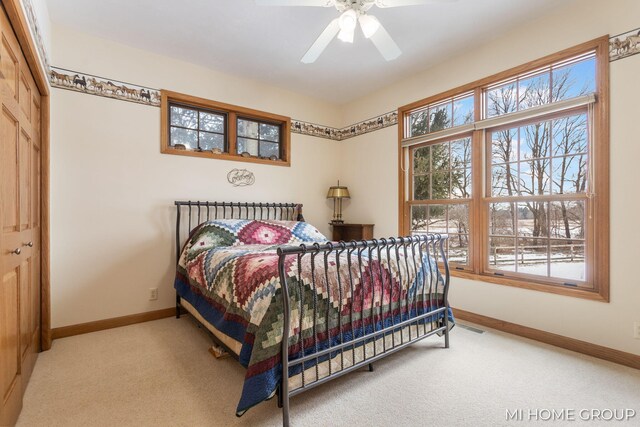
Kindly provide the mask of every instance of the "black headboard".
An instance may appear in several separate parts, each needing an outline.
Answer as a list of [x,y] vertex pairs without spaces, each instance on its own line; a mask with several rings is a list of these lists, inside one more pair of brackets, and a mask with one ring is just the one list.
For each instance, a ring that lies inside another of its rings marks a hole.
[[185,230],[187,237],[193,229],[204,221],[219,219],[242,219],[304,221],[302,210],[302,204],[294,203],[258,203],[191,201],[174,201],[177,210],[176,225],[176,259],[179,260],[182,245],[181,238],[181,230]]

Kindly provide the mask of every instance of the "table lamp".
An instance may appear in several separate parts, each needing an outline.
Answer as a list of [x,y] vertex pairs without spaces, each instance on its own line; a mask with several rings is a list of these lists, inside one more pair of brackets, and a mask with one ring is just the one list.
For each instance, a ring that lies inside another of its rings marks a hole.
[[327,198],[334,198],[334,207],[333,218],[331,222],[333,224],[341,224],[345,221],[342,220],[342,199],[349,199],[350,195],[347,186],[340,186],[339,180],[337,186],[331,186],[327,194]]

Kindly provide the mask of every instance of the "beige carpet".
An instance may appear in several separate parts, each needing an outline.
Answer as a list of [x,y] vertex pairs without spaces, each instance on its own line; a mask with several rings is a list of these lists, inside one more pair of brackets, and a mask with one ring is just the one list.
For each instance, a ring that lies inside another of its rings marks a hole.
[[[547,408],[598,409],[631,408],[640,413],[640,371],[595,359],[491,330],[481,334],[458,327],[451,332],[451,349],[441,349],[442,339],[430,338],[376,363],[376,372],[358,371],[291,399],[291,421],[294,426],[477,426],[522,425],[526,422],[506,421],[505,410]],[[187,318],[171,318],[54,341],[52,350],[41,354],[26,393],[18,426],[281,426],[281,414],[274,399],[257,406],[240,418],[234,416],[245,370],[233,359],[216,360],[208,352],[209,338]],[[640,425],[640,414],[629,422],[612,424]],[[598,425],[602,423],[577,421],[568,424]]]

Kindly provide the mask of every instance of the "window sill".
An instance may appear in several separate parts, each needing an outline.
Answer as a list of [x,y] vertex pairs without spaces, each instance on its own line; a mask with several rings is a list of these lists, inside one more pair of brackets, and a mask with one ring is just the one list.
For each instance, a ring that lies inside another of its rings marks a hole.
[[520,280],[512,278],[498,277],[486,274],[479,274],[452,269],[450,273],[452,277],[458,277],[471,280],[486,282],[494,284],[509,286],[561,295],[608,303],[610,298],[603,293],[596,290],[590,290],[578,288],[569,288],[564,286],[558,285],[538,283],[530,281]]
[[184,150],[172,148],[165,148],[163,147],[161,151],[162,154],[180,155],[185,156],[216,159],[240,162],[254,163],[290,167],[290,161],[280,160],[274,160],[250,157],[245,157],[237,155],[233,155],[228,153],[219,153],[203,152],[188,150]]

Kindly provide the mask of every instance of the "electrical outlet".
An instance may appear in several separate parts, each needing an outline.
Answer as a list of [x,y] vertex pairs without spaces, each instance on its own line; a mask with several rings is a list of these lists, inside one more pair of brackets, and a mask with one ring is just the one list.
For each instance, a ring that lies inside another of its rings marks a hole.
[[634,338],[636,339],[640,339],[640,322],[635,322],[634,325]]
[[158,298],[158,288],[150,288],[149,291],[149,299],[150,301],[159,299]]

